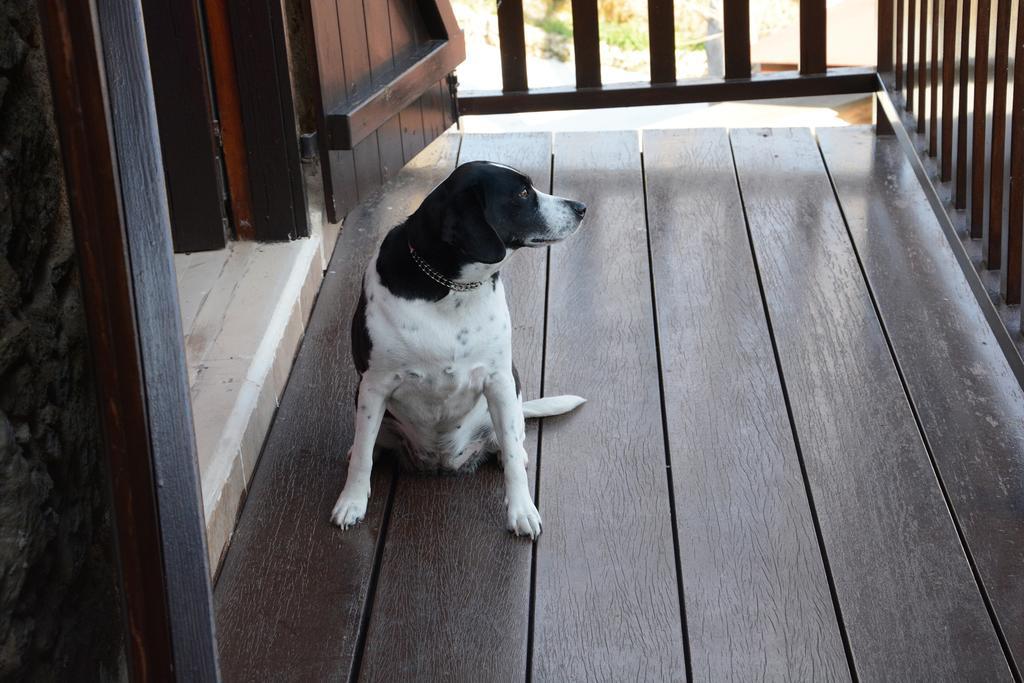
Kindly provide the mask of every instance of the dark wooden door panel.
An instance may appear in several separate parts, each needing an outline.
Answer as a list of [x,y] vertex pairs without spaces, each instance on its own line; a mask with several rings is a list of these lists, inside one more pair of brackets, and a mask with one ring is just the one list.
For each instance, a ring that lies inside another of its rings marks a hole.
[[225,208],[220,165],[215,137],[205,50],[199,10],[196,0],[143,0],[146,35],[158,122],[164,173],[171,218],[171,231],[175,251],[183,252],[218,249],[225,245]]
[[669,447],[671,455],[679,545],[693,674],[696,680],[849,680],[850,674],[781,387],[753,262],[726,130],[646,131],[643,140],[648,216]]
[[588,220],[569,243],[551,248],[548,324],[544,388],[546,395],[570,393],[583,396],[589,402],[569,416],[544,420],[539,469],[539,508],[546,526],[537,546],[532,676],[534,680],[683,680],[685,676],[684,646],[663,435],[638,133],[604,133],[597,145],[593,134],[555,134],[553,191],[588,204]]
[[731,135],[749,227],[798,439],[857,674],[862,680],[1008,680],[1009,670],[943,496],[881,328],[815,142],[807,130],[739,130]]
[[1024,395],[978,305],[909,163],[895,137],[877,137],[867,128],[819,131],[820,144],[848,224],[932,452],[982,582],[1018,667],[1024,662],[1024,513],[1018,502],[1024,499]]
[[[524,680],[526,669],[533,544],[527,539],[516,539],[504,529],[504,476],[493,461],[471,476],[454,478],[399,475],[363,659],[362,676],[367,680],[475,680],[485,672],[488,680]],[[513,322],[515,361],[523,383],[524,399],[539,397],[542,370],[547,250],[520,250],[502,272]],[[551,134],[537,134],[468,136],[463,139],[459,162],[484,159],[511,165],[531,175],[537,187],[550,188]],[[527,445],[532,479],[537,457],[538,429],[536,421],[527,425]],[[430,634],[430,647],[424,647],[423,634]]]
[[316,46],[320,90],[318,139],[323,170],[326,209],[330,220],[338,221],[361,199],[367,197],[453,122],[451,97],[445,76],[464,57],[464,43],[447,0],[309,0]]

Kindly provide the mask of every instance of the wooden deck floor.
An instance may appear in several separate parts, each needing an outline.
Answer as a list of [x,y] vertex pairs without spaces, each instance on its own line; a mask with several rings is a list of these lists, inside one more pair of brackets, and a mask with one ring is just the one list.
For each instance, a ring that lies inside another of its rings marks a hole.
[[[992,681],[1016,678],[1024,661],[1024,398],[896,141],[857,128],[823,130],[651,131],[635,132],[444,137],[424,152],[378,199],[355,211],[346,224],[217,585],[216,602],[223,671],[228,680],[864,680]],[[481,157],[518,166],[540,185],[589,204],[585,227],[565,245],[518,255],[504,274],[515,326],[514,349],[527,397],[573,392],[590,399],[577,413],[529,427],[528,450],[545,532],[535,546],[503,531],[501,474],[494,465],[466,478],[408,476],[383,463],[377,467],[367,520],[344,534],[327,521],[344,476],[355,384],[347,334],[362,271],[381,233],[402,219],[458,162]]]

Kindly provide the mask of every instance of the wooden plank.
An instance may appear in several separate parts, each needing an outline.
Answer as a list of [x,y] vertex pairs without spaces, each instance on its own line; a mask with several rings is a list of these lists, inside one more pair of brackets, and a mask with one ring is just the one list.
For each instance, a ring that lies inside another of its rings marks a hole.
[[[471,680],[485,670],[492,680],[524,680],[526,671],[533,544],[527,539],[515,539],[504,529],[504,477],[496,463],[488,463],[474,474],[461,477],[425,477],[401,474],[398,480],[363,659],[361,677],[370,680]],[[543,355],[547,250],[521,250],[502,272],[512,316],[515,360],[523,385],[524,397],[539,397]],[[509,164],[531,176],[539,189],[550,190],[551,134],[531,133],[516,135],[482,135],[464,137],[459,162],[483,159]],[[526,427],[531,479],[537,462],[538,425],[533,421]]]
[[345,452],[352,439],[352,399],[358,382],[350,355],[349,326],[364,269],[383,233],[413,211],[425,195],[454,168],[459,138],[446,136],[419,155],[406,171],[349,216],[329,268],[260,463],[250,485],[247,501],[224,562],[215,595],[222,666],[226,680],[341,680],[353,676],[361,643],[363,622],[392,483],[390,466],[381,462],[375,469],[372,494],[365,521],[344,533],[329,523],[329,514],[345,479]]
[[601,85],[601,70],[599,45],[598,6],[597,0],[572,0],[571,4],[573,28],[573,34],[576,81],[576,88],[597,87]]
[[989,40],[991,5],[991,0],[977,0],[977,8],[974,52],[973,56],[974,70],[974,100],[972,114],[972,154],[971,185],[969,197],[970,211],[969,217],[970,233],[972,238],[982,238],[984,230],[984,215],[986,202],[985,179],[987,152],[986,140],[989,63]]
[[[327,130],[332,148],[348,149],[376,131],[383,123],[415,102],[426,89],[441,81],[463,61],[465,56],[465,46],[460,32],[456,38],[448,41],[432,39],[420,44],[412,51],[400,56],[395,64],[386,72],[374,73],[369,84],[357,98],[352,99],[341,108],[327,113]],[[373,44],[383,37],[376,35],[369,41]]]
[[161,157],[171,216],[171,228],[175,251],[182,252],[221,249],[225,243],[225,216],[218,149],[215,141],[205,45],[200,25],[200,10],[195,0],[144,0],[143,8],[147,29],[147,46],[161,141]]
[[[319,83],[318,96],[318,125],[322,131],[326,128],[325,112],[345,101],[348,95],[339,32],[336,0],[310,0],[310,13],[316,52],[316,65]],[[326,135],[318,135],[318,143],[324,187],[325,203],[328,219],[332,222],[338,222],[358,200],[355,169],[354,153],[349,150],[331,150]]]
[[674,83],[676,79],[675,24],[674,0],[648,0],[649,51],[650,55],[650,71],[652,83]]
[[677,524],[693,676],[700,680],[849,680],[850,674],[786,409],[752,259],[726,131],[708,129],[684,131],[645,131],[643,140],[648,216],[668,437],[671,453]]
[[799,69],[801,74],[812,74],[825,73],[827,66],[826,19],[826,0],[800,0],[799,6],[800,42]]
[[974,563],[1017,664],[1024,661],[1024,551],[1018,531],[1024,527],[1024,513],[1017,502],[1024,499],[1024,396],[979,307],[897,140],[873,140],[868,131],[851,129],[840,132],[819,130],[822,151],[833,178],[844,213],[912,399]]
[[1006,680],[1010,676],[992,625],[954,527],[891,356],[814,140],[806,130],[739,130],[731,133],[741,188],[793,420],[858,678],[908,680],[925,675],[932,680]]
[[[391,23],[388,3],[379,1],[365,0],[363,2],[371,76],[376,81],[384,74],[390,73],[394,68],[396,63],[391,41]],[[401,124],[397,112],[377,128],[379,153],[382,182],[386,182],[402,168],[405,162],[402,146]]]
[[[546,525],[537,546],[532,665],[533,680],[634,679],[681,680],[685,675],[684,648],[662,425],[638,133],[591,133],[556,134],[554,145],[554,192],[587,203],[590,218],[570,241],[551,250],[548,321],[544,389],[547,395],[575,393],[589,399],[586,405],[569,416],[544,421],[538,501]],[[609,381],[608,368],[615,368],[616,381]]]
[[[392,48],[393,54],[398,55],[412,48],[417,40],[417,25],[415,15],[407,0],[388,0]],[[403,156],[406,163],[412,160],[427,143],[424,137],[424,128],[421,96],[400,113],[399,118],[401,127]]]
[[525,27],[522,0],[506,0],[497,5],[497,12],[503,91],[522,91],[528,89],[528,83],[525,41]]
[[750,39],[750,23],[749,0],[725,0],[723,10],[723,23],[725,58],[725,78],[749,78],[751,74]]

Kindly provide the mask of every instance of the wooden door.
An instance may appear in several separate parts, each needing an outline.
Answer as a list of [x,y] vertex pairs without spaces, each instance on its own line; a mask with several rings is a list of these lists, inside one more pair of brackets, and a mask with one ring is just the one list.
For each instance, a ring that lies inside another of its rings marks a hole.
[[214,133],[215,128],[200,10],[196,0],[142,0],[145,28],[159,131],[161,152],[171,218],[171,230],[175,252],[185,252],[218,249],[225,245],[227,225],[219,152]]
[[326,208],[330,221],[340,220],[348,210],[400,170],[418,152],[455,122],[454,81],[450,73],[465,57],[464,37],[457,25],[448,0],[309,0],[316,50],[319,90],[319,144]]

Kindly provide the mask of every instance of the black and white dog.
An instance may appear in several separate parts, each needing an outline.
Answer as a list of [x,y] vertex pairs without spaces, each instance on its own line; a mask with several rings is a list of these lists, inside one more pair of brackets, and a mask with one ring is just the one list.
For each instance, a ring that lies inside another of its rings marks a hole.
[[488,454],[500,451],[505,480],[508,529],[535,539],[541,531],[541,521],[527,483],[524,418],[558,415],[578,407],[585,400],[572,395],[522,402],[518,376],[512,362],[510,318],[499,270],[516,248],[544,246],[566,238],[579,228],[587,208],[582,203],[539,192],[525,175],[509,167],[488,162],[471,162],[460,166],[426,198],[414,214],[387,234],[364,276],[362,293],[352,323],[352,350],[360,381],[357,397],[354,440],[349,455],[347,481],[332,511],[332,522],[346,529],[364,518],[370,489],[370,478],[375,446],[399,450],[404,464],[415,469],[455,472],[472,471]]

